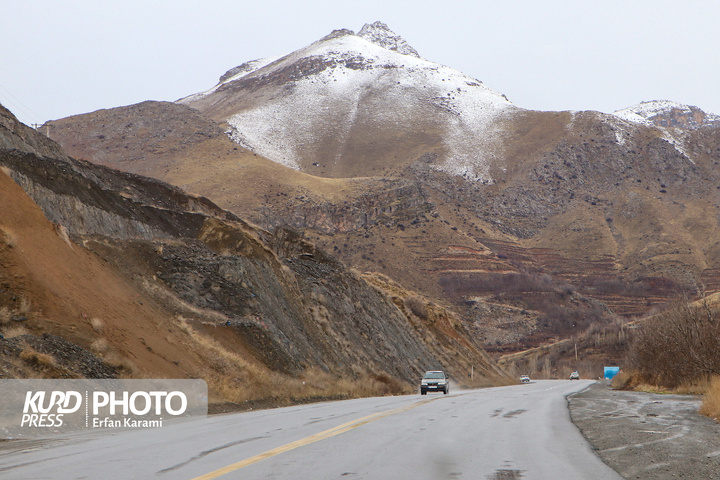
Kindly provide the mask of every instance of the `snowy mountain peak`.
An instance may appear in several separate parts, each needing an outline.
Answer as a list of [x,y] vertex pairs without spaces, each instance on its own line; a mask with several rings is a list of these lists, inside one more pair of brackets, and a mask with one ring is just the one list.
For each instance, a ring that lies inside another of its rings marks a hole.
[[426,165],[431,168],[485,183],[493,183],[490,171],[496,160],[495,150],[501,146],[500,120],[518,109],[503,95],[490,89],[477,80],[449,67],[425,60],[403,39],[381,22],[363,25],[358,35],[347,29],[335,30],[320,40],[281,57],[248,62],[226,72],[218,85],[207,91],[178,100],[227,125],[231,139],[246,148],[269,159],[292,168],[329,176],[366,176],[376,168],[398,168],[417,159],[413,156],[423,149],[434,152]]
[[689,129],[694,129],[706,126],[720,127],[720,116],[710,113],[705,112],[701,109],[697,107],[666,100],[655,100],[640,103],[640,104],[614,112],[615,116],[631,122],[650,126],[684,128]]
[[377,21],[371,24],[365,24],[357,35],[362,38],[370,42],[392,51],[395,51],[402,54],[414,56],[420,58],[419,53],[400,36],[396,34],[383,22]]

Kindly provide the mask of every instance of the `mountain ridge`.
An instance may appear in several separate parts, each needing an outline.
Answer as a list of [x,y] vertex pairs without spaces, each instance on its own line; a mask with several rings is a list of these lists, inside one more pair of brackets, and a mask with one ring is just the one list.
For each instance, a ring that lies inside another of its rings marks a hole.
[[[76,132],[88,144],[103,145],[93,155],[118,168],[136,168],[217,200],[224,207],[271,229],[289,224],[354,268],[382,273],[455,310],[487,348],[508,352],[577,333],[595,322],[600,325],[644,314],[677,294],[687,294],[702,285],[712,292],[720,287],[720,245],[712,234],[718,228],[719,190],[720,137],[717,128],[682,129],[635,123],[600,112],[541,112],[523,109],[457,71],[370,44],[347,30],[339,30],[321,40],[274,61],[262,62],[247,75],[240,70],[206,95],[186,97],[198,115],[229,135],[169,154],[170,144],[153,151],[138,152],[120,126],[102,128],[113,116],[132,118],[142,115],[139,106],[53,121],[62,143],[71,153]],[[156,111],[155,124],[180,127],[189,118],[166,105]],[[389,62],[370,61],[367,52],[380,52]],[[318,47],[333,56],[311,55]]]

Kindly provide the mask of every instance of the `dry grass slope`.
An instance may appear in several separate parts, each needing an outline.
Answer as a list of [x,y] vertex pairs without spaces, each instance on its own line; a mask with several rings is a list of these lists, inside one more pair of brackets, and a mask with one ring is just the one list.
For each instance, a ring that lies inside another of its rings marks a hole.
[[700,412],[705,415],[715,419],[720,422],[720,376],[714,376],[709,387],[706,391],[703,399],[703,403]]

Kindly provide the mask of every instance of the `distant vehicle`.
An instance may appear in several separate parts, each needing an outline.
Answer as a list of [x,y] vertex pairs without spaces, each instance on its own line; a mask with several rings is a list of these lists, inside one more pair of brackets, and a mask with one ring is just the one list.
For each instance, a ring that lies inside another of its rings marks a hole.
[[521,383],[530,383],[530,379],[528,375],[521,375],[520,378]]
[[440,392],[441,391],[445,394],[449,394],[449,377],[442,371],[427,371],[424,375],[421,381],[420,390],[421,395],[426,395],[430,391]]
[[577,371],[573,371],[570,375],[570,380],[578,380],[580,379],[580,375],[578,371],[576,370]]

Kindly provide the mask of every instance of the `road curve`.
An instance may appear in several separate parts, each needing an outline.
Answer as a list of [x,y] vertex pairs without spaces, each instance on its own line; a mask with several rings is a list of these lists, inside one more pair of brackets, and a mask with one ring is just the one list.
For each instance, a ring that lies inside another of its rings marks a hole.
[[414,479],[435,478],[504,480],[619,479],[618,475],[598,459],[570,420],[565,396],[589,386],[589,381],[540,381],[523,385],[464,391],[456,389],[448,395],[437,394],[374,398],[324,403],[188,420],[153,430],[84,433],[46,440],[4,445],[0,451],[0,479],[186,479],[190,480],[233,479]]

